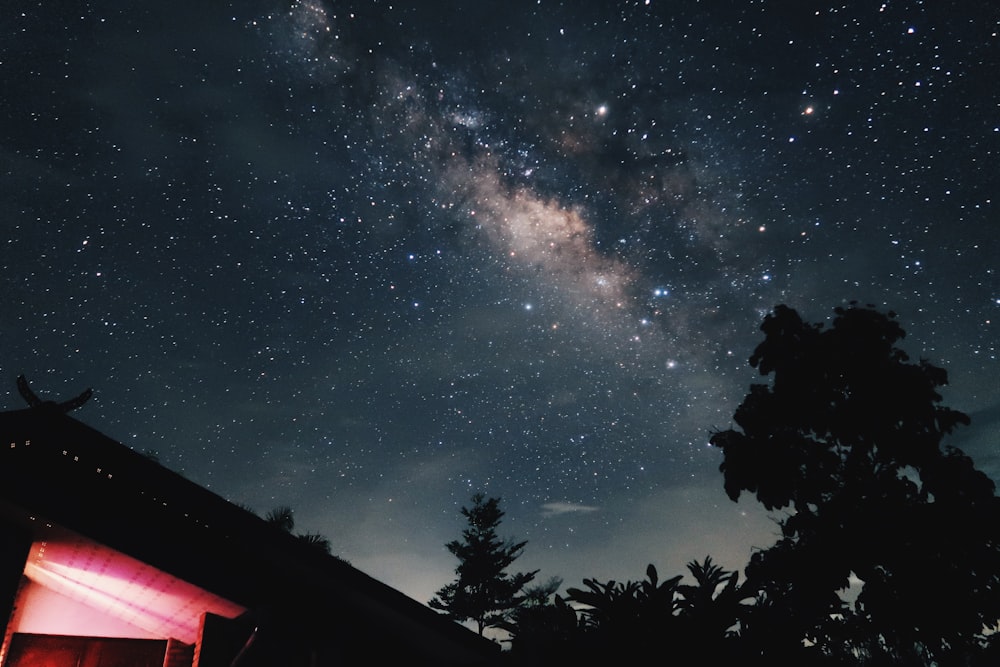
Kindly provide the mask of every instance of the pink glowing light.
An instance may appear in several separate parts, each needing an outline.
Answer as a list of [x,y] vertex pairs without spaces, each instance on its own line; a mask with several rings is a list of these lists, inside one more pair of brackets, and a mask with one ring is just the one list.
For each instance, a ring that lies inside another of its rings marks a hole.
[[33,543],[24,572],[29,582],[18,598],[14,631],[48,634],[107,636],[129,636],[145,638],[174,638],[187,643],[195,643],[202,614],[208,612],[232,618],[246,611],[243,607],[123,554],[89,541],[77,538]]

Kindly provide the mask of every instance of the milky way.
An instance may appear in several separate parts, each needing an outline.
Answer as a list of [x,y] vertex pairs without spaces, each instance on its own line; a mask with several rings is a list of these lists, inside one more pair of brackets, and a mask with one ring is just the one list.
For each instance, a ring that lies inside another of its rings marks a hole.
[[234,501],[259,510],[290,504],[302,528],[327,534],[338,554],[422,601],[450,579],[454,563],[443,545],[461,530],[459,509],[476,490],[503,497],[506,530],[529,541],[523,564],[576,585],[582,577],[639,578],[650,561],[666,573],[708,553],[733,569],[774,538],[774,526],[757,506],[726,500],[709,435],[724,427],[755,376],[747,362],[768,309],[785,302],[815,321],[852,299],[898,312],[909,350],[949,369],[948,405],[973,414],[973,426],[955,440],[994,476],[998,308],[996,190],[1000,124],[998,13],[977,3],[888,2],[867,7],[793,7],[741,2],[439,2],[411,7],[312,1],[207,8],[197,2],[131,9],[100,1],[58,16],[33,3],[14,13],[0,48],[3,242],[0,389],[8,408],[18,407],[13,378],[23,371],[39,391],[65,398],[93,385],[96,397],[76,416]]

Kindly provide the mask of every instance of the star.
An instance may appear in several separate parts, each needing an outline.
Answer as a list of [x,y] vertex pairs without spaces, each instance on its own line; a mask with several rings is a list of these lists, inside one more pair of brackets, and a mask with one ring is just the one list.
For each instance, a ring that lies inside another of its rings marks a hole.
[[[768,517],[747,505],[745,518],[727,508],[716,450],[702,446],[712,428],[725,428],[756,375],[746,362],[759,342],[761,319],[781,302],[817,322],[851,299],[899,311],[912,353],[949,368],[949,405],[986,416],[997,402],[996,308],[995,163],[1000,131],[986,116],[1000,103],[1000,88],[987,66],[995,51],[992,5],[982,2],[961,22],[918,4],[868,14],[826,10],[799,16],[767,3],[707,13],[690,3],[621,3],[611,21],[579,3],[451,3],[375,4],[352,13],[333,3],[297,0],[278,12],[250,3],[217,10],[211,4],[180,0],[135,13],[97,9],[68,23],[42,11],[16,14],[0,50],[7,105],[2,131],[8,164],[0,204],[8,231],[0,254],[7,362],[57,396],[94,385],[96,398],[73,415],[141,450],[157,449],[166,465],[232,500],[264,510],[278,503],[295,507],[304,529],[335,537],[335,552],[421,601],[451,578],[455,566],[442,546],[460,526],[457,511],[475,490],[503,497],[511,534],[529,540],[524,564],[577,586],[583,577],[639,579],[620,551],[672,575],[706,553],[735,570],[774,535]],[[568,534],[563,514],[545,511],[568,500],[577,508],[570,547],[532,550],[534,535]],[[962,442],[974,457],[992,452],[988,424],[976,419]],[[587,436],[586,465],[569,437]]]

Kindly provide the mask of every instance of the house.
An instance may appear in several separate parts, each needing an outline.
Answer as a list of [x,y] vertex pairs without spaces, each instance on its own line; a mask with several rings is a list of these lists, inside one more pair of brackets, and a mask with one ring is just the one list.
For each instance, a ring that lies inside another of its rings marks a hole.
[[0,414],[0,614],[6,623],[0,654],[0,667],[114,667],[239,667],[259,665],[306,667],[351,664],[391,664],[457,666],[491,664],[499,654],[497,646],[427,607],[231,503],[69,416],[67,405],[28,400],[34,407]]

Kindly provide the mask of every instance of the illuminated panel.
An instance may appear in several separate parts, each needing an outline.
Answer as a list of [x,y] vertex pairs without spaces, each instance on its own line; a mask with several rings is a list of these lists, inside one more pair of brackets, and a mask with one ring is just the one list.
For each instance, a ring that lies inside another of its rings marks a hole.
[[[19,599],[15,631],[44,634],[121,636],[123,632],[135,637],[174,638],[186,643],[194,643],[197,638],[200,617],[206,611],[232,619],[246,611],[243,607],[123,554],[84,539],[61,537],[55,540],[34,542],[24,572],[31,583],[23,591],[23,599]],[[129,627],[142,631],[128,634]],[[107,627],[102,633],[95,625]]]

